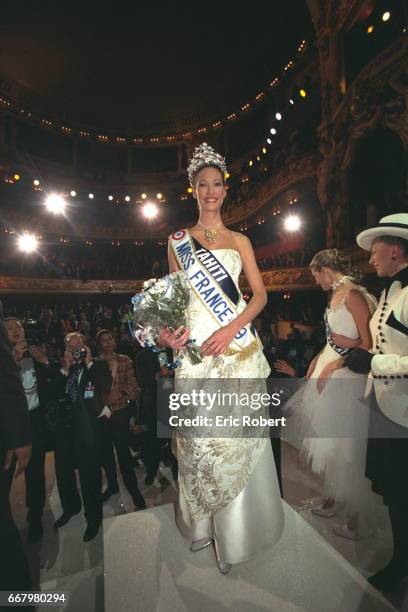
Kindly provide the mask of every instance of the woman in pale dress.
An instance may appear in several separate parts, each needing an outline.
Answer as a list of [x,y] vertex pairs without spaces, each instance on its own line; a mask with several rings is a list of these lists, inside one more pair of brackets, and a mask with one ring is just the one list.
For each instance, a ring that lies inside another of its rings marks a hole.
[[302,399],[298,413],[301,423],[297,426],[298,438],[302,440],[300,456],[306,460],[314,472],[323,478],[324,502],[311,510],[314,514],[328,518],[337,515],[340,503],[344,504],[347,514],[346,524],[334,528],[334,534],[354,540],[360,539],[362,533],[373,526],[375,513],[381,498],[372,493],[369,481],[365,476],[365,462],[369,417],[368,408],[362,400],[366,385],[366,377],[351,372],[343,366],[343,358],[355,347],[370,349],[372,345],[369,323],[377,301],[348,274],[349,262],[337,249],[327,249],[316,254],[309,265],[317,284],[325,291],[331,291],[330,301],[325,315],[327,342],[324,348],[311,362],[306,377],[309,381],[301,394]]
[[[175,349],[182,349],[191,336],[201,348],[203,357],[202,363],[193,365],[186,356],[176,371],[176,382],[195,385],[195,379],[216,383],[214,379],[225,380],[236,390],[247,390],[253,380],[254,386],[264,385],[270,369],[264,355],[259,337],[251,322],[266,305],[266,292],[249,239],[243,234],[229,230],[222,222],[221,209],[226,193],[225,160],[204,142],[196,150],[189,167],[189,178],[198,207],[199,217],[197,224],[187,230],[183,229],[170,236],[168,253],[170,273],[184,268],[191,286],[191,298],[187,316],[187,328],[180,328],[172,332],[168,328],[161,331],[159,342]],[[179,499],[176,509],[176,522],[181,532],[191,543],[190,550],[196,552],[214,543],[218,569],[224,574],[229,572],[233,564],[244,562],[279,539],[283,528],[283,511],[273,454],[268,437],[186,437],[175,431],[174,445],[179,467]],[[186,259],[177,255],[187,248],[203,276],[208,277],[213,284],[215,277],[210,279],[211,272],[220,265],[228,277],[229,286],[216,285],[234,311],[234,317],[220,323],[209,309],[207,300],[209,289],[200,292],[192,280]],[[253,298],[246,305],[238,286],[238,281],[242,267],[253,292]],[[246,345],[237,343],[237,338],[241,333],[249,339]],[[211,263],[205,268],[203,264],[205,259]]]

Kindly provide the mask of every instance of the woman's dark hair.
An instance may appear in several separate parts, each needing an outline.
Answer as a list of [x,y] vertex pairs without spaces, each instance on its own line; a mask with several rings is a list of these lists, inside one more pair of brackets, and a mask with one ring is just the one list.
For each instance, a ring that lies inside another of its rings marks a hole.
[[218,166],[219,165],[209,163],[202,166],[193,174],[192,184],[194,188],[197,181],[198,174],[204,169],[209,167],[217,169],[220,173],[223,184],[225,187],[226,181],[223,170]]
[[397,246],[402,249],[404,257],[408,256],[408,240],[402,238],[397,236],[385,235],[374,239],[372,245],[379,242],[383,242],[390,246]]
[[353,269],[351,265],[351,259],[335,247],[334,249],[329,249],[323,250],[315,254],[309,265],[310,268],[318,272],[324,267],[328,268],[333,271],[342,273],[351,276],[353,279],[358,280],[360,276],[358,270]]
[[114,337],[113,332],[107,329],[102,329],[100,330],[99,330],[96,336],[96,342],[98,346],[100,345],[101,341],[101,337],[106,334],[106,335],[110,335],[114,340]]

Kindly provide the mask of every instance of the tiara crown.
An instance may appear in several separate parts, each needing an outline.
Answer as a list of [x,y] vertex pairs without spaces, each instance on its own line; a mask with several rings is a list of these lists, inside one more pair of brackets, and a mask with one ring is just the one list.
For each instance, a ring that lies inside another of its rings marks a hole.
[[216,166],[222,171],[224,175],[227,173],[227,169],[224,157],[219,154],[209,145],[205,142],[196,147],[192,158],[190,161],[188,168],[188,173],[190,184],[192,185],[195,174],[203,167],[210,165]]

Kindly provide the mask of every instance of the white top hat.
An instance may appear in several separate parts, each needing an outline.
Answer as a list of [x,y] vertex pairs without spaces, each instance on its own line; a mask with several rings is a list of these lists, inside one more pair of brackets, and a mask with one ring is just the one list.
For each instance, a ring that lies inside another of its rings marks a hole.
[[393,236],[402,238],[408,241],[408,213],[398,213],[396,214],[389,215],[380,219],[379,224],[363,231],[357,235],[356,240],[358,245],[362,248],[369,251],[375,238],[383,236]]

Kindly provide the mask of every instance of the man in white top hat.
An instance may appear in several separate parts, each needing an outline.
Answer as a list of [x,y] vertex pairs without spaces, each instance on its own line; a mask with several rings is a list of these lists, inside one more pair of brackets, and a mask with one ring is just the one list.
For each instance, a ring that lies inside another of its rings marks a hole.
[[[359,247],[371,251],[370,263],[374,266],[379,277],[384,277],[385,285],[378,307],[371,320],[370,327],[374,345],[371,351],[356,349],[345,358],[344,364],[354,372],[370,374],[375,392],[373,419],[377,418],[377,433],[373,433],[373,427],[368,442],[366,474],[372,482],[373,490],[384,497],[384,503],[388,505],[393,533],[394,552],[391,562],[382,570],[368,579],[372,585],[382,590],[395,590],[404,577],[408,576],[408,483],[404,474],[408,464],[408,213],[400,213],[383,217],[377,226],[365,230],[356,237]],[[379,414],[383,416],[381,430],[378,429]]]

